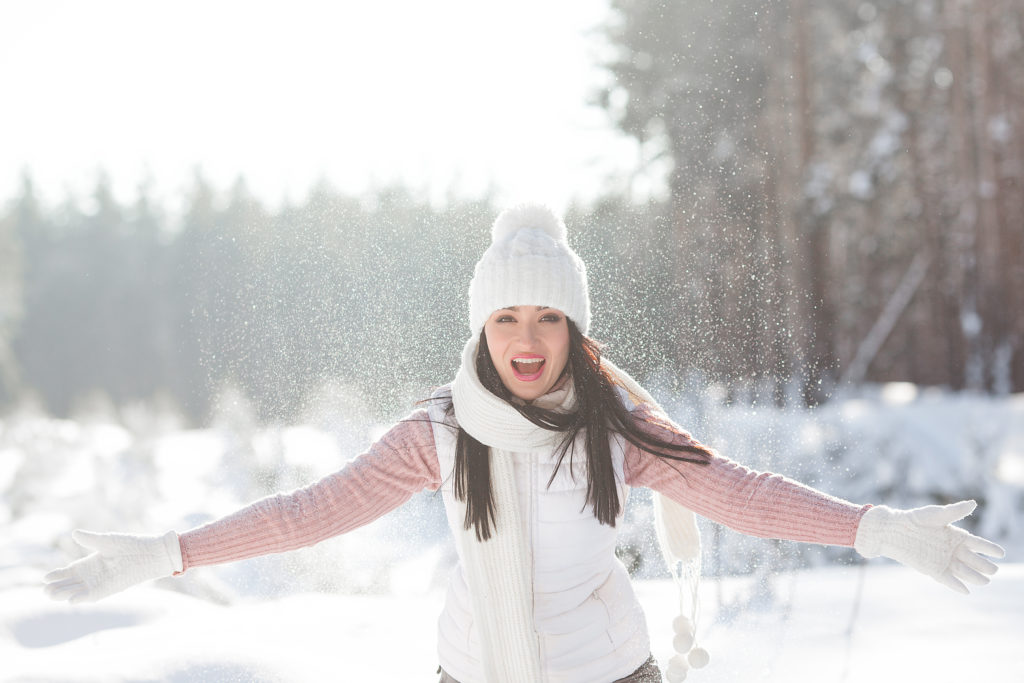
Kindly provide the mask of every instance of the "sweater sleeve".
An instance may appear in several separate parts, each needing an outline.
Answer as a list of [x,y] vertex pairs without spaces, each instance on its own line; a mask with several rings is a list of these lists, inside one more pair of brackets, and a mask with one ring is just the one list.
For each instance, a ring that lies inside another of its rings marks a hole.
[[266,497],[230,515],[179,535],[183,564],[182,572],[194,567],[237,561],[261,555],[284,552],[309,546],[369,523],[406,502],[416,493],[425,489],[436,490],[440,485],[439,466],[430,423],[426,410],[417,410],[394,426],[364,453],[346,464],[343,468],[303,488]]
[[[761,537],[852,547],[861,516],[871,505],[858,505],[829,495],[781,475],[768,472],[757,472],[715,453],[707,465],[668,460],[631,445],[626,450],[626,480],[628,485],[649,487],[699,514],[741,533]],[[695,442],[689,434],[673,432],[663,425],[648,423],[663,438],[679,443]],[[643,420],[643,409],[639,409],[636,415]]]

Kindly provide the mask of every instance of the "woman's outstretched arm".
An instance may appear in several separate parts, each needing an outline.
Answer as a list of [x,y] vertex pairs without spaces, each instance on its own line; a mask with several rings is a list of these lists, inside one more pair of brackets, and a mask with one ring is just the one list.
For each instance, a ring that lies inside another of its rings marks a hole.
[[432,429],[425,411],[419,409],[393,427],[366,451],[339,470],[304,488],[269,496],[225,517],[178,535],[172,531],[158,536],[142,536],[131,534],[97,534],[75,531],[74,538],[93,553],[44,576],[45,590],[55,599],[77,602],[95,601],[143,581],[180,573],[192,567],[224,563],[309,546],[366,524],[403,504],[419,491],[439,488],[440,480]]
[[[972,500],[945,506],[928,506],[911,510],[895,510],[884,506],[858,505],[827,494],[778,474],[757,472],[715,454],[705,466],[664,459],[631,445],[626,451],[626,478],[629,485],[647,486],[702,515],[742,533],[762,537],[853,547],[866,558],[886,556],[918,570],[957,592],[968,593],[967,584],[984,585],[998,567],[984,556],[1003,558],[1004,550],[998,545],[952,525],[976,508]],[[672,434],[666,427],[648,422],[665,439]],[[670,437],[684,442],[692,438],[684,433]],[[635,416],[646,421],[645,408],[640,408]]]
[[312,545],[369,523],[407,502],[414,494],[425,489],[435,490],[440,486],[439,470],[431,427],[425,411],[418,410],[392,428],[363,454],[349,462],[341,469],[303,488],[266,497],[228,516],[184,533],[180,535],[183,569],[229,562],[267,554],[284,552]]
[[739,532],[754,536],[853,547],[861,516],[869,509],[870,505],[857,505],[826,494],[781,475],[767,472],[758,472],[719,455],[714,455],[707,465],[697,465],[665,459],[630,445],[626,453],[626,484],[651,488],[699,514]]

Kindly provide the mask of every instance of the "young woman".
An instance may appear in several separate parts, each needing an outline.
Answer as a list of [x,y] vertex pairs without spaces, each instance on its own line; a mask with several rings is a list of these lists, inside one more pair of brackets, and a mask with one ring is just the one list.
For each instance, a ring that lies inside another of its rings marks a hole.
[[[887,556],[922,571],[955,590],[986,583],[997,567],[981,555],[1002,557],[1002,548],[951,524],[974,510],[973,501],[907,510],[851,504],[775,474],[754,472],[713,452],[670,421],[642,388],[605,358],[589,337],[590,309],[585,266],[567,244],[564,223],[543,206],[519,206],[500,214],[492,229],[492,243],[478,263],[469,290],[470,337],[454,380],[342,469],[305,488],[265,498],[229,516],[190,531],[152,536],[74,532],[74,538],[93,553],[45,576],[49,595],[74,602],[95,601],[139,582],[196,568],[309,546],[372,521],[425,489],[441,491],[459,556],[437,629],[442,682],[493,682],[574,681],[582,683],[661,681],[661,672],[652,658],[645,620],[623,565],[615,557],[616,530],[630,486],[646,486],[656,491],[659,537],[678,573],[693,579],[693,563],[700,557],[693,512],[751,535],[854,547],[865,557]],[[681,681],[690,665],[703,665],[707,654],[693,646],[691,614],[676,619],[676,656],[669,662],[668,680]]]

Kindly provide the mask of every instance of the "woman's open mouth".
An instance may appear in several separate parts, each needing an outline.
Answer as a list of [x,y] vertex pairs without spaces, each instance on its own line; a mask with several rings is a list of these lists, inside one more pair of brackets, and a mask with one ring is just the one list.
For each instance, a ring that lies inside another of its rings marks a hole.
[[541,375],[546,361],[543,357],[530,355],[512,357],[511,364],[513,374],[517,380],[524,381],[533,381],[539,378]]

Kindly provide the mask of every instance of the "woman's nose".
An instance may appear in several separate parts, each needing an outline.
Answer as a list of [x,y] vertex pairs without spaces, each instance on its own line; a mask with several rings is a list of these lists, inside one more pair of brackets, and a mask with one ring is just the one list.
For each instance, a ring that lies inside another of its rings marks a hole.
[[523,325],[520,337],[522,342],[530,347],[535,343],[537,336],[537,330],[533,324],[528,322]]

